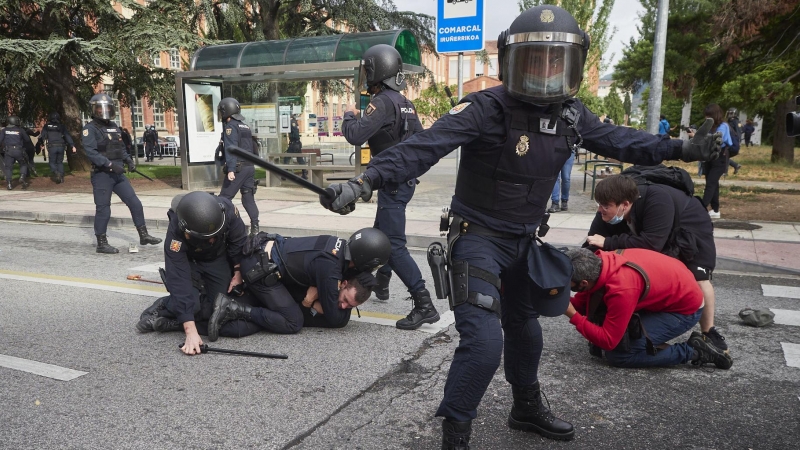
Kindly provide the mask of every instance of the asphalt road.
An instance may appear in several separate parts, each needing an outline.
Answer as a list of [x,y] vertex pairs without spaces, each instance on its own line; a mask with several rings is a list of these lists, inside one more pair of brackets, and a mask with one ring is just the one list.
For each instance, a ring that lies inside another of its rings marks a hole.
[[[224,348],[289,354],[288,361],[208,354],[189,358],[178,351],[182,333],[139,334],[133,329],[140,313],[159,296],[158,286],[124,280],[127,274],[137,273],[156,279],[155,266],[163,261],[161,246],[139,247],[139,253],[96,255],[91,228],[1,222],[0,230],[0,354],[37,361],[87,373],[67,382],[0,366],[0,448],[26,449],[147,448],[207,449],[211,448],[430,449],[440,446],[440,419],[434,417],[458,337],[452,325],[439,333],[398,331],[391,324],[392,318],[406,313],[411,304],[395,276],[392,282],[392,297],[388,303],[368,302],[361,310],[367,318],[389,317],[388,325],[355,321],[342,330],[305,330],[294,336],[262,334],[240,339],[222,338],[213,345]],[[762,285],[800,286],[800,279],[714,274],[718,300],[717,323],[729,343],[735,360],[731,371],[689,366],[646,370],[615,369],[588,355],[585,341],[564,318],[541,319],[546,343],[539,378],[553,410],[578,428],[573,442],[558,442],[508,429],[505,423],[511,402],[510,389],[500,369],[486,394],[473,424],[473,449],[552,448],[634,449],[687,448],[795,449],[800,435],[800,368],[788,366],[781,343],[800,344],[800,326],[778,325],[757,329],[739,325],[736,313],[745,306],[800,310],[800,299],[763,296]],[[108,231],[112,245],[121,246],[137,237],[133,228]],[[413,252],[425,275],[430,279],[423,253]],[[447,310],[443,301],[435,301],[441,313]],[[118,292],[125,287],[136,289],[135,293]]]

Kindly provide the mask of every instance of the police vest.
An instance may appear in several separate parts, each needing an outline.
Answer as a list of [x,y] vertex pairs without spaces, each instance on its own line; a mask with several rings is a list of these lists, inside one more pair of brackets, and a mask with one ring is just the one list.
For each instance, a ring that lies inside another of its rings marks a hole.
[[45,139],[49,147],[65,147],[65,141],[63,135],[63,125],[56,123],[51,122],[46,124],[42,132],[45,133]]
[[[248,125],[241,121],[231,117],[231,121],[223,128],[223,134],[226,127],[236,128],[239,135],[238,147],[250,153],[257,154],[257,151],[254,150],[252,135],[251,130]],[[239,160],[239,163],[244,166],[253,166],[252,162],[241,160]]]
[[571,122],[578,123],[569,101],[562,105],[555,105],[546,109],[519,101],[507,94],[503,85],[481,91],[498,101],[502,106],[505,121],[506,141],[487,148],[477,140],[463,146],[462,159],[456,180],[455,196],[466,205],[489,216],[516,223],[537,223],[543,216],[554,185],[561,168],[570,157],[572,144],[577,136],[574,129],[569,128]]
[[3,142],[6,154],[9,156],[19,159],[23,158],[24,148],[24,142],[21,134],[26,132],[20,127],[16,126],[9,126],[3,129],[4,138]]
[[343,265],[347,244],[346,240],[333,236],[323,235],[318,237],[287,238],[282,245],[280,256],[282,264],[280,264],[281,280],[285,283],[291,283],[306,287],[316,284],[316,273],[311,273],[308,264],[316,258],[325,257],[338,261]]
[[103,155],[109,160],[113,162],[117,161],[121,161],[125,158],[126,150],[125,144],[122,140],[122,133],[119,127],[114,122],[110,122],[106,125],[99,122],[96,119],[91,122],[88,125],[93,127],[97,132],[94,136],[98,137],[97,142],[97,151]]
[[372,155],[376,156],[382,151],[412,136],[419,127],[413,122],[420,122],[413,104],[401,94],[393,90],[386,88],[374,97],[382,96],[390,101],[394,109],[394,121],[383,125],[381,129],[368,139],[368,141]]

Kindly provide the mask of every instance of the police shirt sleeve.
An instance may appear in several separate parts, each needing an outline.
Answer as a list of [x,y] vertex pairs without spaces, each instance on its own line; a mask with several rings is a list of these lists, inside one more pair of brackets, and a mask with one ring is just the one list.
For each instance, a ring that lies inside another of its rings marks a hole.
[[171,223],[166,234],[164,245],[166,280],[169,291],[175,302],[174,312],[178,321],[182,323],[194,320],[194,308],[199,302],[199,294],[192,286],[191,268],[186,251],[185,242],[177,238],[174,227],[177,227]]
[[225,151],[225,161],[229,171],[235,171],[237,160],[237,158],[226,150],[233,146],[239,147],[239,132],[235,122],[232,120],[223,125],[222,139]]
[[365,173],[373,183],[373,188],[378,188],[389,182],[400,183],[422,175],[442,158],[458,147],[476,140],[495,141],[504,139],[506,135],[501,105],[487,95],[479,92],[468,95],[455,107],[436,121],[430,128],[414,135],[402,142],[385,150],[371,160]]
[[383,127],[386,122],[394,120],[394,108],[380,97],[374,97],[359,119],[351,112],[346,112],[344,116],[341,128],[344,136],[349,143],[353,145],[362,145]]
[[66,143],[70,146],[68,147],[74,147],[75,145],[74,141],[68,132],[65,126],[62,123],[61,128],[62,134]]
[[597,116],[586,108],[579,100],[574,103],[580,114],[579,124],[577,128],[583,140],[582,147],[594,153],[625,162],[643,165],[654,165],[659,164],[664,160],[679,159],[681,154],[682,140],[672,139],[667,135],[654,135],[647,132],[632,128],[602,123]]
[[239,264],[243,256],[243,249],[248,237],[248,233],[247,228],[240,216],[235,206],[230,212],[226,206],[227,221],[231,224],[227,234],[226,248],[229,259],[233,265]]
[[92,124],[88,124],[83,128],[82,135],[82,144],[85,152],[90,161],[96,166],[100,167],[104,167],[108,165],[110,161],[104,156],[97,151],[97,135],[98,132]]

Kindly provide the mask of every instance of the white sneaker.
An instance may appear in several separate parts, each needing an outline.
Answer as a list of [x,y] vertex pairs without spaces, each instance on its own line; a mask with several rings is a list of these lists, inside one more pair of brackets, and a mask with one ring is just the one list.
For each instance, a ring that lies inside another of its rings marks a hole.
[[716,211],[710,210],[709,213],[709,217],[712,219],[719,219],[720,217],[720,213]]

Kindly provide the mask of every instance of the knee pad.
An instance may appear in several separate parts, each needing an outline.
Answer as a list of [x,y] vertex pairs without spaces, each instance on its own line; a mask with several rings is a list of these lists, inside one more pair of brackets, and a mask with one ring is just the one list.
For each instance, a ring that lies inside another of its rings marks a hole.
[[254,193],[254,190],[247,188],[243,188],[239,190],[242,196],[255,194]]

